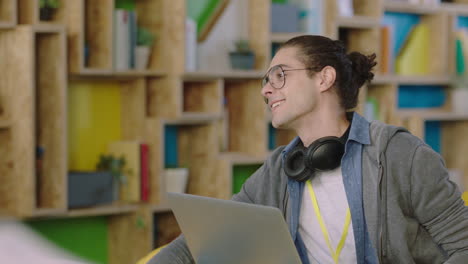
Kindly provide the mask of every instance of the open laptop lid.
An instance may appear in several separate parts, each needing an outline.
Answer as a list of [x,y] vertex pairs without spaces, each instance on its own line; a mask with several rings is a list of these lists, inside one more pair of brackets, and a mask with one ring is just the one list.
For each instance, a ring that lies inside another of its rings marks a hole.
[[186,239],[189,248],[197,264],[287,264],[301,264],[300,259],[280,210],[276,208],[237,202],[179,193],[168,193],[169,204]]

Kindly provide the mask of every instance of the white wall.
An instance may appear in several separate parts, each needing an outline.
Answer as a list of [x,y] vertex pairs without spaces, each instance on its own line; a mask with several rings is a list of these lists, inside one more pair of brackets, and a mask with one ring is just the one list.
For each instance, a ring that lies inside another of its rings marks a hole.
[[228,53],[234,49],[234,42],[240,38],[248,39],[248,0],[231,0],[229,4],[225,9],[223,13],[204,42],[198,44],[197,51],[198,67],[198,71],[226,71],[230,70]]

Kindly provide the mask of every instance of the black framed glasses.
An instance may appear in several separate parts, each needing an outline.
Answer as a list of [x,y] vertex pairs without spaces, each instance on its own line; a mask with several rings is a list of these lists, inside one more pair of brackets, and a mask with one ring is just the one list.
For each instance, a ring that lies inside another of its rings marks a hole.
[[291,69],[283,69],[281,65],[275,65],[266,73],[262,80],[262,88],[266,86],[269,82],[271,86],[276,89],[280,89],[284,87],[286,79],[285,76],[285,72],[289,71],[304,70],[312,70],[312,68]]

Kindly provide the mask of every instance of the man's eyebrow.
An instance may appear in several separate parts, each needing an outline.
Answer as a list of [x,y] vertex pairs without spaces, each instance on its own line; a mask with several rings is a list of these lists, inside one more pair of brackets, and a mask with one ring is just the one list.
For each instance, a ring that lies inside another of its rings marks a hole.
[[283,68],[291,68],[291,67],[285,64],[276,64],[278,65],[274,65],[267,70],[268,72],[271,68],[275,67],[280,66]]

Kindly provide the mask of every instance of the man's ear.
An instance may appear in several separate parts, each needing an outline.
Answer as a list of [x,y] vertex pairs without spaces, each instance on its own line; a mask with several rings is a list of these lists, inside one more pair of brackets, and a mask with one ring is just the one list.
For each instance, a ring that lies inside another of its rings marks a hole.
[[326,66],[318,73],[320,84],[320,91],[323,92],[328,90],[335,84],[336,76],[336,69],[330,66]]

